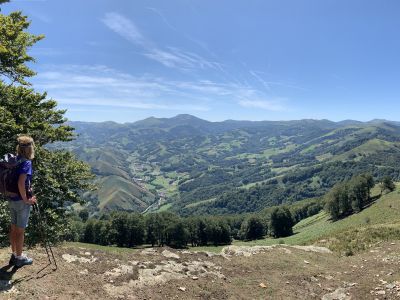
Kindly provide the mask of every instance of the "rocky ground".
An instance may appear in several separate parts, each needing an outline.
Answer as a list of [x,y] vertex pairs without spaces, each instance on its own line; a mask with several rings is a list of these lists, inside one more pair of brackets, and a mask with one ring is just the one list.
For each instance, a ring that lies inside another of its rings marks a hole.
[[366,252],[350,257],[339,257],[325,248],[308,246],[299,246],[245,247],[231,246],[224,248],[221,254],[191,252],[186,250],[175,250],[167,248],[152,248],[114,253],[69,245],[54,248],[59,270],[53,271],[50,265],[42,271],[48,262],[44,249],[34,249],[30,253],[35,260],[34,265],[15,270],[6,266],[9,258],[8,249],[0,249],[0,259],[3,263],[0,280],[0,299],[199,299],[322,299],[326,300],[339,299],[400,299],[400,242],[384,242]]

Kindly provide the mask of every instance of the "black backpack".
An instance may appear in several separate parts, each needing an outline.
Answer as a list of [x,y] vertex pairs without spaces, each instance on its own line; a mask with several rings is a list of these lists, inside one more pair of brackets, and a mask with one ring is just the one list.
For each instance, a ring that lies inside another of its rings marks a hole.
[[14,193],[19,194],[18,181],[19,176],[18,172],[18,168],[20,164],[27,160],[23,158],[19,160],[16,155],[10,154],[6,154],[0,161],[0,194],[5,195],[6,192],[10,192]]

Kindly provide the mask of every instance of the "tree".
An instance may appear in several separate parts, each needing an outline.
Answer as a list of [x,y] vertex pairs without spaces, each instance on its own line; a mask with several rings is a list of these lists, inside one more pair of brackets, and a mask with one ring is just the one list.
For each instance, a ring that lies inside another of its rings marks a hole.
[[356,176],[351,179],[349,183],[349,197],[351,201],[352,208],[354,212],[358,212],[362,210],[365,204],[369,202],[370,192],[370,185],[367,179],[367,178],[362,175],[358,176]]
[[[46,144],[61,141],[69,141],[74,137],[73,128],[65,124],[66,120],[64,117],[65,111],[57,109],[57,102],[47,98],[47,93],[37,93],[30,87],[27,78],[34,76],[35,72],[28,67],[28,63],[34,62],[34,58],[27,54],[28,49],[44,37],[40,35],[33,35],[26,31],[30,24],[26,16],[23,16],[21,12],[15,12],[8,15],[0,14],[0,154],[15,152],[15,138],[20,134],[30,134],[36,142],[36,158],[33,162],[35,171],[34,184],[35,193],[38,197],[42,212],[47,219],[47,236],[54,241],[62,239],[68,232],[68,221],[64,208],[66,203],[83,202],[80,196],[82,190],[91,189],[90,179],[92,178],[89,166],[77,160],[74,155],[65,151],[50,151]],[[28,226],[27,242],[31,245],[36,243],[40,236],[35,226]],[[0,205],[0,219],[8,219],[3,201]],[[0,234],[3,241],[8,228],[2,226]]]
[[221,245],[230,244],[232,239],[231,240],[231,235],[230,228],[226,221],[222,219],[218,220],[214,217],[212,217],[207,220],[206,231],[208,241],[212,242],[214,246]]
[[185,220],[186,226],[188,230],[189,237],[189,241],[193,247],[197,246],[199,242],[198,237],[198,226],[199,220],[196,218],[190,217]]
[[128,246],[130,236],[129,232],[128,213],[118,212],[112,215],[111,224],[111,226],[113,234],[114,241],[118,247],[121,247]]
[[386,191],[391,192],[395,190],[396,188],[396,186],[393,181],[391,177],[390,176],[387,176],[383,177],[380,184],[381,194]]
[[96,222],[93,218],[92,220],[89,220],[85,225],[85,227],[83,237],[83,241],[86,243],[94,243],[95,237],[94,229],[95,223]]
[[145,220],[146,232],[146,238],[147,242],[151,244],[153,248],[157,241],[156,229],[157,223],[157,215],[153,213],[152,213],[148,215],[147,215]]
[[128,218],[128,232],[129,230],[128,237],[128,247],[139,246],[137,245],[142,245],[144,240],[145,235],[144,224],[145,224],[142,215],[137,213],[131,213]]
[[208,234],[207,233],[207,223],[204,219],[200,219],[198,222],[198,228],[197,233],[199,245],[200,245],[204,246],[208,244],[209,238]]
[[185,248],[189,239],[189,232],[185,223],[181,220],[176,223],[169,226],[168,231],[169,238],[170,240],[169,245],[178,248]]
[[27,50],[37,42],[45,37],[42,35],[34,35],[24,31],[29,28],[30,23],[27,18],[27,16],[22,15],[22,12],[14,12],[7,16],[0,13],[0,60],[1,64],[0,69],[0,75],[6,76],[12,83],[16,82],[22,84],[28,84],[25,78],[35,75],[35,72],[30,69],[26,64],[27,63],[34,62],[34,58],[27,54]]
[[288,208],[284,207],[277,207],[272,213],[270,219],[270,228],[273,236],[277,238],[280,237],[285,237],[293,234],[293,232],[292,228],[294,224],[291,213],[290,212]]
[[83,222],[86,222],[87,221],[89,217],[89,213],[87,209],[84,209],[79,212],[79,216]]
[[266,232],[266,229],[263,221],[260,217],[256,216],[251,216],[243,222],[241,227],[240,234],[241,237],[246,240],[252,240],[264,238],[263,237]]
[[325,197],[325,210],[330,214],[332,219],[336,220],[343,216],[352,212],[351,200],[350,199],[348,193],[349,186],[345,183],[338,183],[329,191]]

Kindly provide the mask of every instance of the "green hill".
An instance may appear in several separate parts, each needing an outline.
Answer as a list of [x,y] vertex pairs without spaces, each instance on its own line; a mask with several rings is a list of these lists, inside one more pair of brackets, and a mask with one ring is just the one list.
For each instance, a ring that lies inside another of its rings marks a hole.
[[343,219],[333,222],[325,211],[301,221],[294,226],[294,234],[290,237],[279,239],[280,240],[270,238],[251,242],[236,242],[237,245],[271,245],[279,243],[298,245],[315,244],[328,247],[344,254],[350,254],[360,250],[364,250],[375,243],[383,240],[400,239],[400,183],[397,190],[391,193],[384,195],[370,206],[366,208],[359,213],[351,215]]
[[91,200],[91,205],[95,204],[100,211],[107,212],[118,210],[129,211],[143,211],[155,201],[155,196],[135,183],[119,176],[114,175],[103,177],[95,182],[98,187],[96,191],[88,193],[86,197]]
[[[160,204],[168,204],[167,208],[182,215],[203,214],[228,214],[258,211],[266,207],[322,196],[336,183],[361,173],[370,172],[377,179],[387,175],[400,181],[400,128],[397,123],[381,120],[363,123],[354,121],[334,122],[326,120],[306,120],[273,122],[267,121],[238,121],[210,122],[188,115],[179,115],[173,118],[150,118],[133,123],[72,123],[79,135],[77,139],[64,145],[75,152],[82,159],[90,163],[93,171],[98,177],[117,176],[129,181],[138,179],[147,191],[164,196]],[[115,193],[111,192],[103,199],[116,198],[114,202],[123,205],[117,209],[125,207],[120,200],[127,197],[125,192]],[[139,199],[143,203],[137,206],[139,210],[147,200]],[[157,209],[158,203],[152,203],[152,209]]]

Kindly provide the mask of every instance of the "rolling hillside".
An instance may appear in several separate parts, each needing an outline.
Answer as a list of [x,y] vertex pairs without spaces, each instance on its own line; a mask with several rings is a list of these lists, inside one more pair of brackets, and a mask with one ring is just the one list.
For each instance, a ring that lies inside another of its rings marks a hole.
[[[209,122],[189,115],[179,115],[173,118],[150,118],[133,123],[118,124],[110,122],[102,123],[71,122],[78,134],[78,139],[63,146],[74,151],[82,159],[90,163],[96,175],[102,178],[101,185],[114,187],[111,192],[102,187],[97,193],[95,208],[100,211],[107,207],[125,209],[123,204],[129,193],[124,186],[127,181],[144,189],[154,197],[134,197],[134,210],[143,211],[146,205],[151,205],[151,210],[170,209],[184,215],[234,213],[257,211],[268,206],[321,196],[337,182],[363,172],[371,172],[376,179],[388,174],[395,179],[400,179],[400,128],[398,123],[380,120],[364,123],[350,120],[336,123],[326,120],[305,120],[281,122],[262,121],[258,122],[240,121]],[[111,185],[104,183],[111,178],[115,181]],[[116,181],[114,176],[127,180]]]
[[[343,219],[333,222],[325,211],[305,219],[296,224],[293,229],[294,233],[292,236],[278,240],[270,238],[251,242],[236,242],[235,245],[272,245],[278,242],[293,245],[306,245],[313,244],[330,248],[330,249],[343,255],[347,255],[366,250],[376,244],[384,240],[391,240],[400,239],[400,184],[397,184],[397,190],[388,194],[384,195],[371,205],[360,212],[349,216]],[[376,196],[379,192],[376,187],[373,192]]]

